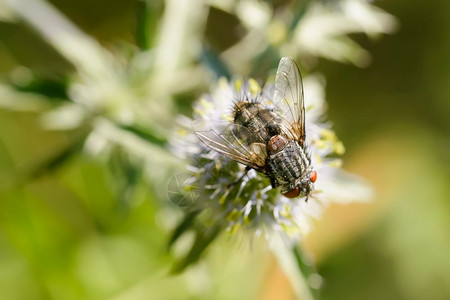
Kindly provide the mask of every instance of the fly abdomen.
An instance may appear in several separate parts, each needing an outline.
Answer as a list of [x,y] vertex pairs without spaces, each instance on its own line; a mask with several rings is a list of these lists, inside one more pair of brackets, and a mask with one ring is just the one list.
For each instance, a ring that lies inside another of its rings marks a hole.
[[310,164],[311,163],[301,147],[294,141],[287,140],[287,142],[284,148],[276,152],[272,152],[268,157],[267,162],[269,173],[276,181],[276,186],[282,186],[283,191],[296,185],[296,181],[301,177]]

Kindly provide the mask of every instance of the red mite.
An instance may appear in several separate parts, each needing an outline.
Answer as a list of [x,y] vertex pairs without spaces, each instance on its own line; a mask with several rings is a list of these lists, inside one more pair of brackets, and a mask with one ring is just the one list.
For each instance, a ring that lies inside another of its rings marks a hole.
[[197,136],[206,146],[269,177],[273,188],[279,188],[282,194],[287,198],[308,197],[314,190],[313,184],[317,179],[317,172],[312,168],[310,153],[306,143],[305,124],[305,112],[302,79],[298,67],[292,58],[285,57],[280,60],[275,81],[275,90],[272,101],[274,105],[270,107],[254,99],[248,99],[237,101],[233,111],[233,122],[218,130],[214,129],[194,128]]

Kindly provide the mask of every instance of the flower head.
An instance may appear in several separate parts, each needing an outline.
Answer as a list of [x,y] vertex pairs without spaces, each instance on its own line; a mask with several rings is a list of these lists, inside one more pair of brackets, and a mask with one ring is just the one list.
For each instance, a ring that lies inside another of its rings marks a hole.
[[[218,223],[232,234],[242,228],[253,229],[257,234],[266,233],[268,229],[278,231],[295,240],[307,234],[311,228],[311,220],[320,216],[323,206],[332,201],[364,200],[370,198],[370,188],[359,183],[357,179],[351,177],[341,170],[341,160],[336,157],[344,153],[344,146],[333,131],[329,123],[324,122],[324,114],[326,107],[323,96],[323,77],[316,75],[312,75],[304,78],[306,143],[309,147],[312,165],[317,173],[314,192],[308,197],[287,198],[271,186],[271,182],[267,176],[226,157],[207,147],[201,143],[191,128],[192,120],[184,116],[179,119],[181,126],[172,140],[172,148],[174,153],[190,161],[188,169],[193,175],[185,182],[186,186],[200,188],[201,192],[195,195],[199,197],[193,200],[196,208],[209,215],[206,222]],[[233,122],[233,111],[236,102],[244,100],[249,101],[258,101],[263,107],[274,108],[274,85],[269,82],[262,88],[253,78],[246,81],[239,79],[229,82],[222,77],[212,90],[211,94],[201,97],[194,105],[194,119],[208,124],[212,129],[220,124]],[[358,186],[355,193],[351,189]],[[334,191],[341,188],[339,192]]]

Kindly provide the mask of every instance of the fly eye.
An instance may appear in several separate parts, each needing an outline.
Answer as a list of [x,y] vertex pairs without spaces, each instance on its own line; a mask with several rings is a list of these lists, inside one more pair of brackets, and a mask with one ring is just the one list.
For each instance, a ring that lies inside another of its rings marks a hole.
[[283,194],[285,197],[290,198],[294,198],[299,196],[300,192],[300,191],[299,187],[297,187]]
[[315,183],[314,182],[316,181],[317,177],[317,173],[316,171],[312,171],[310,174],[310,178],[311,182]]

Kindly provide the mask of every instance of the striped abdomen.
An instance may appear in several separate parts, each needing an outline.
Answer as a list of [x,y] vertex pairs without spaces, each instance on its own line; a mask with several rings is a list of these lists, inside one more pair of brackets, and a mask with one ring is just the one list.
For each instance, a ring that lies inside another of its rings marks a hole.
[[272,179],[272,184],[275,187],[281,187],[282,193],[286,192],[296,187],[300,182],[302,177],[305,173],[311,163],[309,156],[295,141],[288,140],[284,148],[278,151],[270,151],[267,161],[268,176]]

